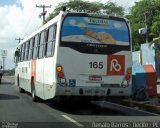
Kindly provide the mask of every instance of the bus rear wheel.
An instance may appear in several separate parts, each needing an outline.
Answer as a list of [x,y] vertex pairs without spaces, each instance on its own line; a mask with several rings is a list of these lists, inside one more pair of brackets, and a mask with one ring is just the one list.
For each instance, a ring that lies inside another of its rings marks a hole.
[[31,82],[31,93],[33,102],[37,102],[38,100],[38,96],[37,98],[36,93],[34,81],[33,79]]

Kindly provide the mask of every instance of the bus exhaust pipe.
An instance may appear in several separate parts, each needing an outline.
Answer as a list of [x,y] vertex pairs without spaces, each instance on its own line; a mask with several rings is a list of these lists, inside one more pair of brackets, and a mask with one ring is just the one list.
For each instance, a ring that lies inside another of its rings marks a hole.
[[81,95],[83,95],[83,90],[84,89],[80,88],[79,93]]

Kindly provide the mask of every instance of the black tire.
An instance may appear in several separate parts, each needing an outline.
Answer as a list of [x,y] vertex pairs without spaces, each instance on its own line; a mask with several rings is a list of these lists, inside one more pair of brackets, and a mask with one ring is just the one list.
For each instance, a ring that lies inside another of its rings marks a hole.
[[33,102],[37,102],[38,100],[38,96],[37,98],[36,93],[34,81],[32,78],[31,85],[31,93]]
[[19,91],[20,93],[24,93],[26,91],[20,87],[19,76],[17,78],[17,86],[19,87]]
[[1,83],[1,77],[0,79],[0,85]]

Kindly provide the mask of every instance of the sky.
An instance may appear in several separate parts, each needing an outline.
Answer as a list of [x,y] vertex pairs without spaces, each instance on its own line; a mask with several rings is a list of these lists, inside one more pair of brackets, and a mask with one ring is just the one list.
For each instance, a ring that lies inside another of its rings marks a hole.
[[[0,51],[3,50],[7,50],[7,55],[5,61],[5,69],[11,69],[15,67],[14,61],[13,56],[14,58],[14,54],[17,44],[18,46],[18,41],[14,39],[19,38],[24,38],[31,34],[33,32],[40,27],[42,23],[42,19],[37,16],[42,12],[42,8],[36,8],[36,4],[39,5],[45,5],[47,6],[52,5],[50,6],[52,7],[47,9],[48,14],[53,11],[56,5],[58,5],[59,2],[66,2],[69,0],[0,0],[0,30],[1,28],[0,35]],[[133,6],[135,4],[133,3],[140,0],[88,0],[91,1],[95,1],[99,2],[104,3],[108,1],[115,2],[119,5],[125,8],[127,13],[129,7]],[[1,56],[1,52],[0,54],[0,66],[2,62]]]

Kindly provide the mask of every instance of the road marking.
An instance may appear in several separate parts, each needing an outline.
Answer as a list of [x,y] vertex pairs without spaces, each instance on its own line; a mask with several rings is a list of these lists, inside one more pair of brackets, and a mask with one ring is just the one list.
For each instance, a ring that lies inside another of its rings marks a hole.
[[80,127],[82,127],[84,126],[73,119],[66,115],[62,115],[63,117],[76,125]]

